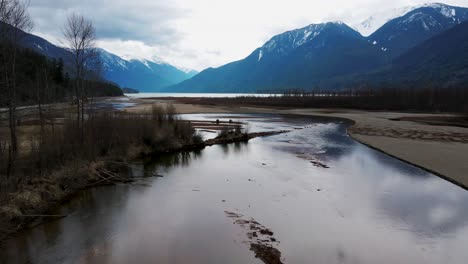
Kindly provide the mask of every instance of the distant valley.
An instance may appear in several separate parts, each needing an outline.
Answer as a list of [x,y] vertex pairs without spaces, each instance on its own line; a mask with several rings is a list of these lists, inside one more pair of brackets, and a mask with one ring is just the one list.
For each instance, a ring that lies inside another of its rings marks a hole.
[[[124,88],[136,89],[141,92],[179,92],[238,93],[279,92],[292,89],[332,89],[357,88],[369,85],[382,87],[389,86],[417,86],[430,84],[442,86],[466,85],[468,81],[468,38],[465,33],[468,29],[468,8],[456,7],[440,4],[428,4],[416,7],[409,7],[378,14],[352,27],[340,22],[331,22],[311,25],[276,35],[244,59],[226,64],[217,68],[208,68],[201,72],[183,70],[172,65],[154,60],[138,59],[124,59],[103,49],[98,49],[102,66],[102,74],[104,78]],[[25,33],[24,46],[50,58],[68,58],[68,51],[34,35]]]

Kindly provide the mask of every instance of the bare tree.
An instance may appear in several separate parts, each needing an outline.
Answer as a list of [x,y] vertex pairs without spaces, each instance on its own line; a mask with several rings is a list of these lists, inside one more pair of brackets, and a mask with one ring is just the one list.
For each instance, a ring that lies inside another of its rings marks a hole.
[[68,48],[71,53],[72,57],[73,66],[75,81],[74,87],[77,106],[77,120],[79,125],[84,122],[84,113],[86,97],[85,79],[90,69],[88,67],[96,58],[96,50],[95,46],[96,36],[95,29],[91,21],[86,19],[82,16],[73,13],[68,16],[66,25],[63,31],[63,34]]
[[6,91],[7,97],[7,104],[9,108],[9,118],[10,138],[11,150],[15,155],[18,147],[16,130],[17,122],[16,110],[17,104],[17,78],[16,74],[17,62],[17,54],[22,38],[25,36],[24,31],[32,30],[33,24],[27,10],[29,3],[18,0],[0,0],[0,36],[2,43],[2,52],[1,56],[2,66],[2,74],[1,78],[2,90]]

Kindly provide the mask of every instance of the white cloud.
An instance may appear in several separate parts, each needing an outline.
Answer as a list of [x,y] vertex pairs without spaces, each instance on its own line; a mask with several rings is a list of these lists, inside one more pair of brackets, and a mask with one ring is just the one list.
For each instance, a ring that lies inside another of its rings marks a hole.
[[[235,0],[148,0],[132,1],[98,0],[36,0],[31,3],[31,13],[36,24],[35,32],[56,43],[60,40],[61,28],[67,13],[74,11],[79,12],[94,21],[100,37],[99,46],[120,56],[146,58],[150,59],[156,56],[172,64],[200,70],[209,67],[216,67],[226,63],[244,58],[274,35],[284,31],[305,26],[309,24],[333,20],[339,20],[352,24],[363,20],[374,13],[389,9],[430,2],[426,0],[355,0],[351,1],[343,0]],[[448,0],[444,3],[468,7],[468,0]]]

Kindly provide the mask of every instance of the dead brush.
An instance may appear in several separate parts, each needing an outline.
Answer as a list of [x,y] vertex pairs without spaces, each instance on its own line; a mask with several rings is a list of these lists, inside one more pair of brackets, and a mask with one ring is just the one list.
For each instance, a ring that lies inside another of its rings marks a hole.
[[[89,116],[83,124],[79,124],[72,118],[67,119],[59,125],[46,125],[41,133],[36,134],[30,139],[29,150],[16,159],[14,174],[8,177],[8,189],[1,188],[0,192],[13,192],[21,189],[20,185],[33,179],[42,178],[70,165],[72,160],[77,163],[89,164],[105,157],[115,159],[126,158],[127,155],[135,150],[145,148],[153,152],[159,152],[194,143],[199,141],[191,124],[179,121],[176,114],[175,109],[171,104],[165,107],[155,105],[150,114],[133,114],[121,112],[99,112]],[[8,167],[8,143],[0,141],[0,175],[5,175]]]

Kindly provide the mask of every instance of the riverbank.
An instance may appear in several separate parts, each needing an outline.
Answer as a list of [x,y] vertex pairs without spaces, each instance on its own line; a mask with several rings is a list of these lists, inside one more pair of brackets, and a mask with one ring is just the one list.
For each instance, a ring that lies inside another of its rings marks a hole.
[[455,126],[439,125],[433,125],[410,121],[399,121],[407,117],[413,117],[417,116],[431,119],[436,119],[442,116],[446,117],[451,115],[384,112],[352,111],[339,111],[341,110],[325,112],[321,110],[313,109],[295,109],[287,112],[305,115],[328,116],[338,117],[352,120],[356,123],[347,131],[351,137],[357,141],[404,161],[428,171],[454,183],[466,189],[468,188],[468,164],[466,155],[468,152],[468,128]]
[[[27,181],[21,184],[18,191],[7,194],[8,198],[2,201],[0,208],[0,240],[5,238],[23,229],[35,226],[45,221],[61,219],[67,215],[61,215],[49,214],[50,210],[54,208],[83,190],[99,186],[133,183],[140,180],[127,171],[136,169],[131,165],[132,161],[180,152],[200,150],[210,146],[240,142],[247,142],[253,138],[270,136],[288,132],[289,131],[275,131],[256,133],[244,133],[239,130],[226,129],[218,137],[207,140],[193,140],[169,144],[159,145],[150,144],[146,141],[142,141],[140,145],[130,145],[124,154],[103,156],[97,160],[89,161],[71,161],[56,169],[51,173]],[[160,175],[151,175],[147,177],[163,177]],[[189,123],[181,121],[175,121],[186,125]],[[197,138],[196,133],[193,138]]]
[[376,111],[364,111],[344,109],[301,109],[270,107],[260,107],[249,105],[231,105],[213,104],[213,102],[206,102],[201,98],[150,98],[148,99],[138,99],[136,106],[124,110],[129,112],[138,113],[148,111],[150,105],[154,103],[164,105],[172,102],[179,113],[187,114],[198,113],[266,113],[289,114],[346,118],[353,121],[354,125],[348,129],[349,135],[359,142],[431,172],[468,190],[468,164],[466,156],[468,152],[468,128],[458,122],[450,121],[459,117],[457,115],[445,114],[407,113]]
[[[24,231],[1,243],[0,258],[10,262],[34,262],[49,263],[76,262],[91,263],[164,262],[169,259],[174,262],[216,263],[225,261],[233,263],[261,263],[267,250],[285,263],[308,263],[312,252],[315,260],[320,263],[337,260],[337,248],[344,247],[345,254],[368,263],[376,263],[389,257],[369,255],[369,247],[373,251],[384,248],[401,263],[442,263],[447,255],[454,256],[450,263],[462,263],[466,256],[464,236],[453,236],[468,231],[467,210],[468,192],[438,177],[355,142],[346,132],[350,122],[337,118],[266,114],[195,114],[182,116],[183,120],[197,120],[208,122],[245,123],[249,131],[288,130],[292,132],[265,139],[260,138],[250,142],[209,147],[201,151],[192,151],[148,158],[143,161],[132,162],[135,176],[163,175],[164,177],[146,178],[130,184],[93,188],[82,192],[49,213],[68,216]],[[376,244],[375,237],[389,237],[393,240],[382,239]],[[216,134],[203,133],[208,139]],[[327,166],[319,166],[315,161]]]

